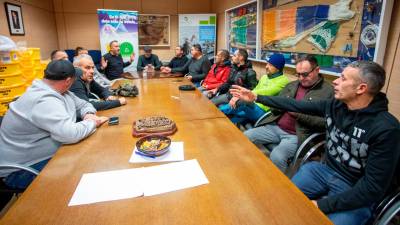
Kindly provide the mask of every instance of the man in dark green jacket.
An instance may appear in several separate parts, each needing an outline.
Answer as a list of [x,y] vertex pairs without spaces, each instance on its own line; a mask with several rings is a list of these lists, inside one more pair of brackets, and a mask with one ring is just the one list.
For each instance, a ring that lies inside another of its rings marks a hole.
[[[245,135],[255,144],[266,144],[272,148],[270,158],[275,165],[284,173],[288,166],[288,159],[293,157],[298,147],[307,137],[313,133],[324,130],[324,118],[309,115],[271,108],[271,115],[260,122],[258,127],[245,131]],[[323,77],[319,73],[319,69],[317,61],[314,56],[307,56],[299,61],[296,65],[296,71],[299,77],[298,80],[290,83],[280,92],[279,96],[300,100],[313,101],[323,99],[328,99],[333,97],[333,88],[329,83],[324,81]]]
[[126,104],[126,99],[122,97],[118,98],[114,96],[112,96],[108,89],[105,88],[100,85],[93,79],[94,71],[94,65],[91,56],[84,54],[77,56],[74,60],[74,66],[80,68],[83,72],[81,77],[76,77],[75,81],[72,85],[69,90],[75,94],[78,97],[89,102],[94,106],[96,110],[104,110],[121,106]]
[[142,71],[146,69],[150,66],[154,68],[156,70],[160,70],[160,69],[162,65],[157,55],[153,54],[152,55],[152,50],[149,46],[145,46],[144,49],[144,54],[140,56],[138,62],[137,67],[137,71]]

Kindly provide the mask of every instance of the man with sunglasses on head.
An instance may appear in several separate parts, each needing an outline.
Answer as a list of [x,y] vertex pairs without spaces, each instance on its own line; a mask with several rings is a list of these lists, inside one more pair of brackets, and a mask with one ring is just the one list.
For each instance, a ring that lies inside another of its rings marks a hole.
[[[286,172],[289,158],[293,157],[299,145],[311,134],[319,131],[324,130],[324,121],[322,117],[313,116],[289,111],[276,109],[271,107],[271,114],[260,122],[258,127],[245,131],[244,134],[255,144],[262,145],[266,145],[271,148],[270,159],[282,172]],[[319,68],[316,57],[309,55],[300,59],[296,65],[296,73],[299,79],[289,83],[283,88],[279,95],[288,98],[299,100],[316,101],[314,100],[328,99],[333,97],[333,91],[332,86],[327,82],[323,78],[319,73]],[[268,154],[268,152],[263,153]]]

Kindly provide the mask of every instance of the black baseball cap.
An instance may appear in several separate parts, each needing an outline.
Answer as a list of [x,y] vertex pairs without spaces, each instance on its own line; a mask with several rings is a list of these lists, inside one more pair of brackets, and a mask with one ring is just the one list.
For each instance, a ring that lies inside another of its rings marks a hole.
[[64,80],[68,78],[69,77],[81,77],[83,73],[81,69],[77,68],[74,67],[72,63],[67,60],[52,60],[47,66],[45,70],[45,74],[44,78],[51,80]]

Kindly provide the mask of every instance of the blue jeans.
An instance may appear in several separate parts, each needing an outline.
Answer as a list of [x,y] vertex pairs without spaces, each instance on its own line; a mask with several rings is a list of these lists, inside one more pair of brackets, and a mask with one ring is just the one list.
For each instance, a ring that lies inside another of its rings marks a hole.
[[265,111],[256,104],[252,103],[254,104],[247,105],[249,104],[242,104],[235,108],[235,109],[231,108],[229,104],[220,105],[219,108],[226,115],[230,117],[231,121],[235,123],[239,123],[243,121],[249,121],[253,123],[257,122],[258,119],[266,113]]
[[[8,187],[16,189],[26,189],[34,179],[36,176],[30,172],[23,170],[19,170],[8,175],[4,180],[5,183]],[[49,161],[51,159],[47,159],[37,163],[29,167],[36,169],[36,170],[41,171]]]
[[[291,180],[309,199],[318,199],[325,196],[332,196],[346,191],[352,188],[351,184],[341,176],[325,164],[323,164],[315,161],[304,164]],[[328,214],[328,218],[336,225],[364,225],[372,215],[371,207],[364,207],[357,209],[337,212]]]

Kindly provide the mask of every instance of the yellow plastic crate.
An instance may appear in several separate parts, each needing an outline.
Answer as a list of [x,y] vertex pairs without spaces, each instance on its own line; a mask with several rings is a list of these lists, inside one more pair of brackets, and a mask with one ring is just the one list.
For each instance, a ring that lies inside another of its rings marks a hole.
[[0,75],[0,87],[5,86],[10,86],[18,84],[24,84],[25,82],[24,77],[23,77],[21,72],[19,73],[4,75]]
[[39,59],[39,61],[41,57],[40,52],[40,48],[28,48],[28,50],[32,52],[31,55],[32,58],[35,59]]
[[39,67],[35,67],[34,72],[35,77],[39,79],[43,78],[44,76],[44,70],[41,66]]
[[0,115],[3,116],[5,114],[9,107],[9,104],[16,98],[14,97],[10,97],[8,98],[0,98]]
[[4,64],[0,63],[0,75],[7,75],[19,73],[21,72],[21,67],[19,63],[14,63]]
[[16,51],[6,51],[8,52],[3,51],[1,52],[0,53],[0,65],[1,63],[6,64],[18,62],[19,58],[18,59],[18,55]]
[[26,85],[24,84],[20,84],[16,85],[0,87],[0,98],[14,98],[15,96],[19,96],[23,94],[24,93],[26,89]]
[[20,61],[20,65],[23,67],[32,67],[34,66],[33,61],[32,59],[21,59]]

